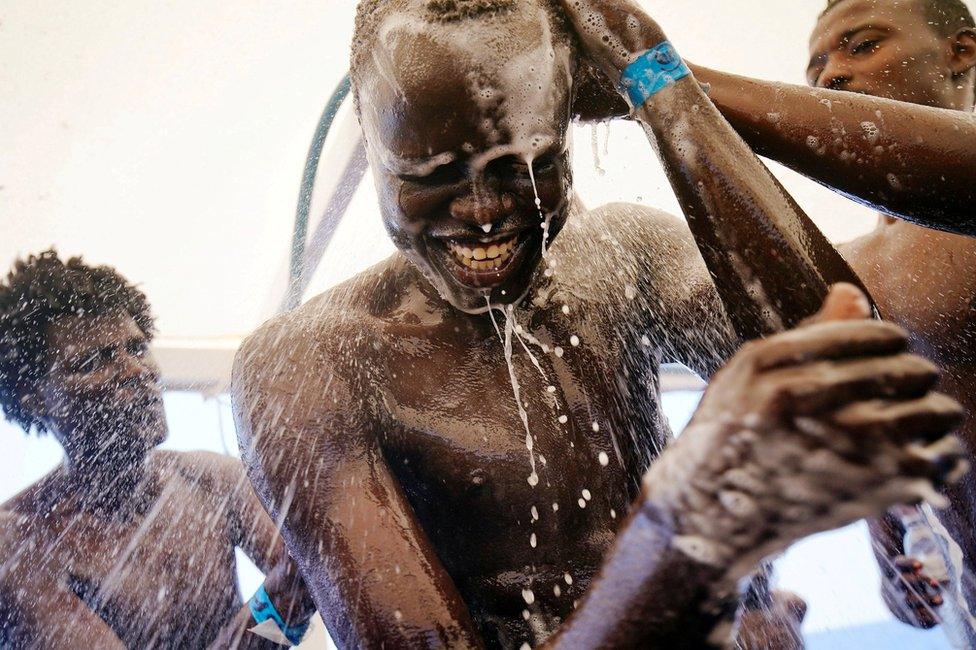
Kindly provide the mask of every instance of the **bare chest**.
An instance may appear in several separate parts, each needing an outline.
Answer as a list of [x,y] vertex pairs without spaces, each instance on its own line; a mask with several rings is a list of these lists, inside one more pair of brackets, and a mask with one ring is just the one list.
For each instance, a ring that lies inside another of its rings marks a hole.
[[[598,564],[627,510],[642,472],[664,434],[655,389],[645,384],[637,392],[629,366],[611,346],[586,334],[570,334],[543,327],[523,330],[521,338],[511,331],[507,337],[501,320],[498,338],[472,346],[427,336],[423,347],[406,342],[389,351],[384,373],[384,407],[392,420],[384,452],[441,556],[455,576],[497,576],[514,567],[564,577],[566,565]],[[655,362],[648,356],[643,365],[650,367]]]
[[845,254],[872,294],[884,316],[911,331],[914,349],[944,365],[972,364],[975,359],[976,343],[976,239],[927,230],[904,222],[884,227],[847,247]]

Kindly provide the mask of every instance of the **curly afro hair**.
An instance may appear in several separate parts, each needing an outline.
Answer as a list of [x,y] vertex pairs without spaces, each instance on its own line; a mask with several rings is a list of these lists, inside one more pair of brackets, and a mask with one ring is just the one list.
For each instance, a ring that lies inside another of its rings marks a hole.
[[0,407],[7,419],[19,425],[28,433],[33,427],[39,434],[45,432],[44,425],[30,414],[21,403],[22,397],[34,391],[47,370],[47,326],[63,316],[95,316],[118,312],[128,313],[149,340],[154,332],[154,319],[145,295],[110,266],[87,266],[80,257],[74,257],[63,263],[54,249],[16,261],[5,282],[0,283]]

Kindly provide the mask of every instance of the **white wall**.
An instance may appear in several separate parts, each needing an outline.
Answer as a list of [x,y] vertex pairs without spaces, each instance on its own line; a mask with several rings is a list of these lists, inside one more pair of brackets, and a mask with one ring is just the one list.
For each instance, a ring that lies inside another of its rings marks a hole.
[[[244,335],[268,315],[280,294],[300,176],[309,142],[323,105],[345,68],[355,6],[351,0],[246,0],[198,2],[191,0],[9,0],[0,6],[0,249],[0,269],[6,269],[15,256],[56,243],[65,253],[85,253],[94,261],[111,263],[145,286],[159,314],[162,334],[167,337]],[[820,0],[697,0],[690,2],[644,0],[684,56],[706,65],[772,79],[802,82],[807,34],[821,5]],[[668,188],[640,133],[624,127],[611,138],[605,178],[593,173],[588,133],[578,134],[577,179],[588,202],[635,200],[677,210]],[[864,210],[790,174],[786,183],[832,238],[846,239],[872,225]],[[356,205],[360,222],[375,222],[375,202],[368,190]],[[350,254],[354,259],[371,251],[368,246]]]

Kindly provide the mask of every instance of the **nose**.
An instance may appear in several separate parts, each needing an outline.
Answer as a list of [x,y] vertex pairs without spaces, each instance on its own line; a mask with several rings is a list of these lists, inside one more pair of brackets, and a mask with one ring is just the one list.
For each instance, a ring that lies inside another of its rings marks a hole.
[[498,222],[511,213],[515,207],[514,197],[510,193],[490,190],[475,191],[456,198],[450,203],[450,214],[457,220],[478,225]]
[[841,61],[837,55],[833,55],[828,58],[827,64],[817,80],[817,86],[823,88],[838,90],[845,90],[848,85],[852,80],[853,75],[849,67],[845,62]]

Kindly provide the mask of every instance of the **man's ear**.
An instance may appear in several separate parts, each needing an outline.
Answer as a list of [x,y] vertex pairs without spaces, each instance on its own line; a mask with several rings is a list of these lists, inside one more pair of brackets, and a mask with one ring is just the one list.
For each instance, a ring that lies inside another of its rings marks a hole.
[[951,46],[952,50],[950,54],[949,65],[953,76],[957,76],[965,74],[976,65],[976,29],[967,27],[959,30],[952,38]]

